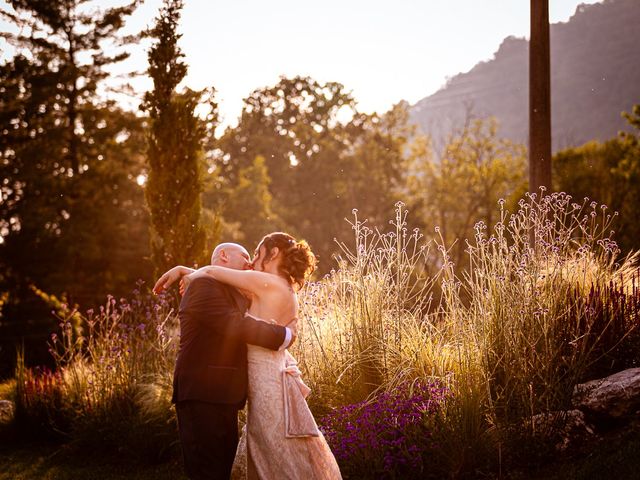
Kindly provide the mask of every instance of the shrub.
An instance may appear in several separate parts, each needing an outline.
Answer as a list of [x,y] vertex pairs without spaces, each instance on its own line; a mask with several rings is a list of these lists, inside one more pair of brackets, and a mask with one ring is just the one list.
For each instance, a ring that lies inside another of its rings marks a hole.
[[177,323],[168,297],[153,297],[136,290],[131,301],[123,299],[117,301],[112,297],[96,312],[89,310],[85,315],[63,304],[57,304],[54,313],[60,319],[60,332],[51,334],[50,351],[56,362],[55,372],[27,369],[19,360],[16,421],[22,429],[54,432],[80,447],[109,449],[137,457],[159,458],[176,444],[175,416],[171,404],[171,380],[177,345]]
[[[640,299],[637,254],[617,263],[618,251],[610,231],[612,217],[604,208],[586,200],[579,204],[563,193],[547,195],[529,195],[520,202],[518,211],[510,215],[501,201],[496,225],[476,224],[476,237],[467,241],[468,269],[460,272],[447,255],[450,249],[438,236],[429,241],[417,230],[409,231],[405,206],[397,204],[396,216],[388,231],[372,228],[355,216],[353,248],[343,244],[339,267],[320,281],[308,284],[300,295],[301,317],[299,339],[292,347],[313,393],[309,401],[346,475],[355,478],[421,478],[430,474],[456,477],[494,472],[506,461],[536,461],[551,450],[537,437],[532,416],[568,409],[575,383],[633,365],[640,356]],[[170,299],[149,297],[138,292],[131,302],[110,298],[99,311],[82,314],[61,303],[55,305],[61,329],[50,341],[57,367],[54,372],[29,370],[19,365],[16,378],[16,420],[26,427],[63,434],[80,445],[110,447],[132,455],[138,452],[157,459],[176,444],[174,413],[170,405],[171,379],[177,344],[177,324]]]
[[[486,235],[486,226],[481,224],[476,227],[476,239],[468,244],[472,267],[464,275],[463,287],[469,298],[468,306],[455,302],[445,304],[445,315],[463,318],[478,349],[487,387],[493,422],[507,425],[536,414],[569,408],[574,384],[584,379],[591,365],[621,341],[630,328],[626,316],[616,313],[614,290],[626,296],[616,285],[621,285],[621,272],[633,271],[633,257],[621,266],[614,264],[618,250],[611,237],[610,226],[613,217],[606,212],[606,208],[586,199],[580,204],[572,202],[571,197],[560,192],[539,197],[533,194],[520,201],[520,211],[510,215],[501,208],[500,217],[490,235]],[[600,304],[603,315],[593,311]]]

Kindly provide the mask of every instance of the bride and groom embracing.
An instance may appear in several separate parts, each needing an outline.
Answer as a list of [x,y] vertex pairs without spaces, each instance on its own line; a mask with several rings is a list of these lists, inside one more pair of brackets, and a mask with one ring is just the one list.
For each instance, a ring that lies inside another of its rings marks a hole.
[[[306,242],[299,242],[286,233],[276,232],[264,237],[257,247],[252,263],[247,250],[238,244],[226,243],[217,246],[212,254],[211,265],[198,270],[177,266],[163,274],[153,288],[157,294],[179,280],[183,296],[179,307],[180,345],[174,374],[173,393],[186,472],[190,479],[229,479],[234,462],[246,461],[246,478],[266,480],[297,479],[341,479],[339,468],[306,403],[308,388],[302,381],[295,360],[286,349],[295,340],[298,309],[296,290],[302,287],[315,268],[316,259]],[[238,413],[248,399],[246,434],[238,449]]]

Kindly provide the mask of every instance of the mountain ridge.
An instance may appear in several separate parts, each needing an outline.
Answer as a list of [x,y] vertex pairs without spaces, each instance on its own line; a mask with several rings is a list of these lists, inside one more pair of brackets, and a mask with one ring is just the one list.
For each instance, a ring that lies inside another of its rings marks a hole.
[[[607,140],[626,127],[626,122],[621,116],[621,111],[630,111],[633,105],[640,102],[640,50],[637,46],[640,21],[640,0],[605,0],[600,3],[579,5],[570,20],[550,25],[551,61],[552,140],[554,151],[570,146],[579,145],[592,139]],[[528,143],[528,40],[511,36],[505,38],[491,59],[479,62],[467,72],[455,75],[437,92],[419,101],[411,107],[411,119],[422,131],[431,135],[437,145],[453,130],[460,127],[467,117],[496,117],[500,124],[499,135],[520,143]]]

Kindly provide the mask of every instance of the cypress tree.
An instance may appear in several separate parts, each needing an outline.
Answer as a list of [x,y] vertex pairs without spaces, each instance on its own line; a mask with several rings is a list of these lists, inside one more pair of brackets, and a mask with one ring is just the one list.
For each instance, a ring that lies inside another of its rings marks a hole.
[[201,224],[201,203],[202,181],[201,177],[202,147],[207,132],[205,123],[195,115],[195,109],[200,102],[203,92],[188,89],[178,92],[177,87],[187,74],[187,66],[183,60],[184,56],[178,45],[179,36],[177,29],[183,2],[179,0],[165,0],[155,24],[147,35],[155,40],[148,54],[149,64],[148,73],[153,80],[154,88],[145,94],[143,109],[148,112],[150,123],[148,137],[148,177],[145,194],[151,216],[152,228],[151,243],[154,264],[159,271],[177,264],[193,264],[204,260],[205,232]]

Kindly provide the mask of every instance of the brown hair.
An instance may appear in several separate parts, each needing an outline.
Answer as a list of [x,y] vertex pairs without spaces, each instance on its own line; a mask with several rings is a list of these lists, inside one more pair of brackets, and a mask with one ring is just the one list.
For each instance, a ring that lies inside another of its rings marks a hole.
[[315,269],[318,262],[316,257],[305,240],[298,241],[288,233],[280,232],[274,232],[263,237],[258,246],[257,251],[263,246],[265,247],[265,257],[261,260],[269,259],[274,248],[277,247],[282,254],[282,259],[279,267],[279,271],[291,284],[301,288]]

